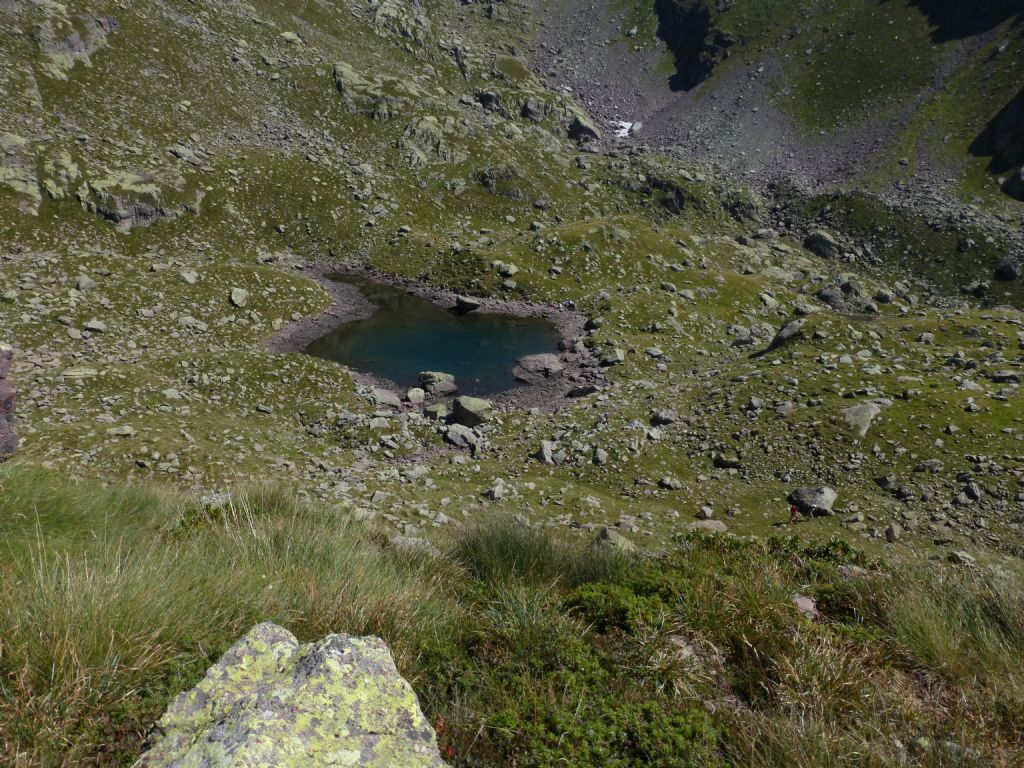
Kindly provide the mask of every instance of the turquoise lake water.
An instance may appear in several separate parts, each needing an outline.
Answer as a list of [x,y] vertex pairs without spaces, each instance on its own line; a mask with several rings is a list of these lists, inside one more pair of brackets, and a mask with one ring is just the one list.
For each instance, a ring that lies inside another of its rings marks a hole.
[[348,323],[310,344],[306,351],[312,355],[341,363],[353,369],[373,374],[404,386],[417,386],[420,371],[438,371],[454,374],[461,394],[487,395],[522,386],[511,374],[517,360],[526,355],[557,351],[561,335],[544,319],[475,312],[460,316],[439,307],[428,300],[414,296],[394,287],[355,278],[346,278],[342,281],[354,285],[378,308],[370,318]]

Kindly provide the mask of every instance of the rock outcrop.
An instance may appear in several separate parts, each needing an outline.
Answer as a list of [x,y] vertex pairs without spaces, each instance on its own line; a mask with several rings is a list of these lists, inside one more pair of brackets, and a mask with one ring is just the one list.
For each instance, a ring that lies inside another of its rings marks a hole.
[[0,344],[0,462],[17,452],[19,440],[15,425],[16,393],[7,379],[13,356],[13,350]]
[[379,638],[332,635],[312,644],[300,644],[290,632],[272,623],[258,624],[226,653],[195,688],[179,695],[155,726],[150,748],[138,763],[146,768],[199,766],[218,768],[249,766],[359,766],[365,768],[445,767],[433,732],[409,684],[399,676],[387,645]]

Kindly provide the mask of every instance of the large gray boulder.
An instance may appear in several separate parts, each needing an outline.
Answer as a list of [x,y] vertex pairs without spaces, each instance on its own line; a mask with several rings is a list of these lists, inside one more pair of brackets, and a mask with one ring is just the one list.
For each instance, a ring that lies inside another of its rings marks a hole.
[[819,256],[825,258],[833,259],[839,256],[841,248],[835,237],[830,233],[824,230],[816,230],[809,233],[805,239],[803,244],[806,249]]
[[821,516],[826,516],[834,514],[833,507],[838,497],[838,492],[828,487],[807,487],[794,490],[787,499],[796,506],[800,512],[806,515]]
[[860,404],[842,409],[841,414],[848,425],[860,437],[865,437],[874,421],[888,404],[882,400]]
[[459,424],[469,427],[476,427],[491,420],[492,406],[489,400],[466,396],[455,398],[453,410],[454,420]]
[[387,645],[380,638],[332,635],[312,644],[299,644],[293,634],[275,624],[263,623],[253,628],[225,654],[196,687],[176,697],[154,728],[150,748],[138,762],[144,768],[244,768],[263,766],[411,768],[444,767],[434,734],[410,686],[398,673]]
[[513,369],[513,375],[517,380],[527,383],[534,384],[544,380],[556,377],[563,373],[565,367],[557,355],[549,353],[543,353],[523,357],[518,360],[516,365]]
[[589,118],[578,114],[573,119],[568,128],[569,137],[578,142],[582,143],[599,140],[601,136],[600,131]]
[[804,318],[799,318],[786,323],[776,334],[773,338],[766,351],[773,351],[781,347],[792,340],[802,336],[808,321]]
[[7,379],[13,356],[13,351],[10,347],[0,344],[0,462],[17,452],[19,441],[15,423],[16,397],[15,391]]
[[457,391],[457,387],[454,376],[448,373],[432,371],[424,371],[419,373],[420,386],[426,391],[432,394],[439,395],[450,395]]
[[1000,261],[997,265],[995,271],[995,276],[997,280],[1004,281],[1013,281],[1019,279],[1024,271],[1024,259],[1008,256]]

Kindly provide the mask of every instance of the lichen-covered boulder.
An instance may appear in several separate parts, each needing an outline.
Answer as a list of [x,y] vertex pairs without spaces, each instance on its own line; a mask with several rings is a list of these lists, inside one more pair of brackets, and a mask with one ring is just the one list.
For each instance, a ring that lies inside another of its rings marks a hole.
[[301,645],[289,631],[268,622],[258,625],[233,646],[193,689],[179,695],[155,726],[150,747],[138,764],[147,768],[247,768],[345,766],[368,768],[411,768],[444,766],[434,735],[410,686],[398,673],[387,645],[380,638],[331,635],[315,643]]

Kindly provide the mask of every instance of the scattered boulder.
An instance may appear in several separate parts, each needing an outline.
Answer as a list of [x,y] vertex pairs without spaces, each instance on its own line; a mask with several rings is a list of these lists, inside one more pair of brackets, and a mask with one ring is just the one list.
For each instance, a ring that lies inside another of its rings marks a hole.
[[317,642],[301,645],[292,633],[275,624],[263,623],[253,628],[212,666],[196,687],[177,696],[155,726],[150,747],[138,764],[144,768],[166,768],[189,765],[223,768],[230,766],[300,764],[307,767],[347,765],[374,766],[445,767],[432,728],[420,709],[415,693],[399,674],[387,645],[378,638],[332,634]]
[[535,122],[540,122],[544,120],[550,111],[550,105],[546,102],[538,97],[534,96],[528,96],[524,102],[521,111],[521,116]]
[[804,617],[812,621],[820,618],[820,613],[817,607],[816,601],[812,597],[798,594],[794,594],[791,599],[793,604]]
[[439,421],[446,419],[448,415],[448,409],[446,405],[439,403],[428,405],[424,410],[425,416],[429,419]]
[[622,553],[635,553],[638,548],[633,542],[615,530],[606,526],[598,532],[593,541],[594,546]]
[[19,441],[15,423],[16,405],[16,392],[8,381],[8,376],[13,356],[13,350],[0,344],[0,462],[17,452]]
[[459,315],[463,315],[477,310],[481,307],[482,303],[479,299],[471,297],[461,296],[456,297],[456,304],[452,311]]
[[506,488],[504,480],[500,478],[495,479],[490,488],[483,493],[485,497],[495,501],[501,501],[504,497]]
[[807,323],[806,318],[798,318],[787,323],[777,332],[768,347],[766,351],[772,351],[784,345],[788,342],[801,336]]
[[243,308],[247,306],[249,301],[249,291],[243,288],[236,287],[231,289],[230,296],[230,303],[237,308]]
[[686,530],[691,531],[700,531],[718,533],[723,533],[727,532],[727,526],[722,520],[708,519],[700,520],[690,523],[685,526]]
[[412,103],[418,102],[423,97],[420,91],[410,80],[390,77],[372,77],[359,72],[345,62],[338,62],[334,68],[334,79],[336,87],[341,96],[343,105],[347,111],[380,120],[389,120],[398,116]]
[[554,444],[550,441],[545,440],[540,442],[540,447],[535,455],[535,456],[540,463],[546,465],[552,465],[555,463],[554,458]]
[[626,352],[620,348],[612,348],[603,354],[600,358],[600,364],[605,367],[609,367],[621,364],[625,361]]
[[958,550],[950,553],[947,558],[950,563],[963,566],[970,567],[976,564],[976,558],[964,551]]
[[871,425],[877,416],[881,414],[883,409],[880,404],[873,402],[859,404],[846,408],[841,411],[843,417],[849,426],[861,437],[865,437]]
[[840,245],[834,236],[830,233],[824,230],[816,230],[809,233],[805,239],[803,245],[809,251],[821,257],[832,259],[837,258],[840,254]]
[[479,436],[471,429],[461,424],[456,423],[448,426],[445,432],[444,437],[445,441],[454,446],[460,448],[466,448],[475,449],[480,441]]
[[451,394],[457,391],[457,387],[454,376],[448,373],[432,371],[424,371],[419,374],[420,386],[428,392],[435,394]]
[[600,132],[592,122],[584,116],[580,115],[576,115],[570,124],[568,130],[569,137],[574,140],[583,143],[600,139]]
[[1013,257],[1006,257],[999,262],[995,269],[995,279],[1002,281],[1013,281],[1020,278],[1024,269],[1021,261]]
[[788,501],[799,509],[802,514],[815,516],[825,516],[834,514],[833,507],[838,497],[838,492],[828,487],[810,487],[798,488],[789,495]]
[[532,384],[558,376],[564,371],[564,366],[558,356],[550,353],[525,356],[519,360],[513,370],[513,376],[519,381]]
[[397,394],[389,390],[381,388],[375,388],[372,393],[372,398],[375,404],[382,406],[397,408],[401,407],[401,401]]
[[491,420],[492,405],[490,401],[484,399],[466,396],[455,398],[453,412],[453,417],[457,423],[469,427],[476,427]]

